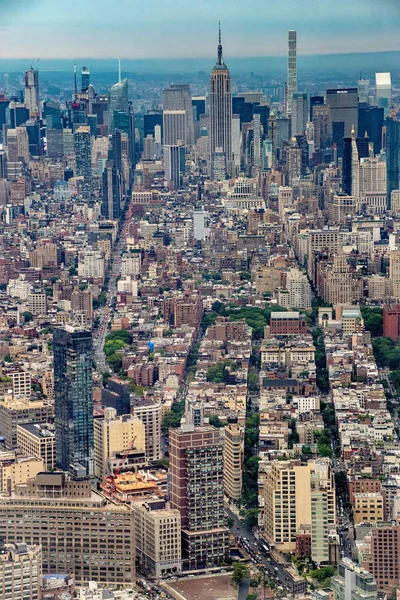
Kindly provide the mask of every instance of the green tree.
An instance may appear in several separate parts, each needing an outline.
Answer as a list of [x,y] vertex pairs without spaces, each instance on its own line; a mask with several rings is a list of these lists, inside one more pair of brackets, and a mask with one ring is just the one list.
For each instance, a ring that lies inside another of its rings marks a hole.
[[235,521],[232,517],[228,517],[227,520],[227,527],[231,530],[235,523]]
[[10,354],[8,354],[4,357],[4,361],[10,363],[12,363],[13,362],[11,357]]
[[210,415],[209,418],[209,424],[215,427],[220,428],[224,427],[225,424],[221,421],[217,415]]
[[256,600],[258,599],[258,595],[255,593],[251,593],[246,596],[246,600]]
[[246,511],[245,515],[244,520],[245,523],[247,528],[251,529],[257,525],[258,523],[258,518],[259,510],[256,508],[251,508]]
[[237,561],[233,563],[233,566],[232,579],[235,584],[239,585],[242,580],[248,576],[248,571],[246,567],[243,563]]
[[24,318],[25,323],[27,323],[33,320],[33,315],[32,313],[28,311],[25,311],[21,313],[21,317],[22,315]]

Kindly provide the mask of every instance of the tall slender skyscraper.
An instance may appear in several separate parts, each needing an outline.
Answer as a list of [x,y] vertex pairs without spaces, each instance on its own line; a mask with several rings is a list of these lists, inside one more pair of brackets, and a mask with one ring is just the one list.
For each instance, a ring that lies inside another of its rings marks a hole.
[[87,92],[90,84],[90,73],[89,69],[85,66],[83,68],[82,66],[81,77],[81,91],[83,92]]
[[128,93],[128,80],[127,78],[120,81],[112,86],[110,91],[109,102],[109,134],[112,134],[114,127],[114,112],[121,111],[128,113],[129,112]]
[[75,168],[75,176],[83,176],[84,180],[84,185],[86,193],[90,193],[91,179],[92,174],[91,165],[91,140],[90,127],[85,125],[78,127],[74,133]]
[[211,72],[210,85],[209,108],[210,161],[212,165],[214,153],[222,151],[225,156],[226,171],[231,174],[232,166],[232,104],[231,81],[229,71],[223,60],[221,38],[221,31],[219,28],[219,41],[217,55],[217,62]]
[[390,208],[391,195],[392,191],[400,189],[400,121],[389,117],[386,118],[386,129],[387,133],[386,144],[387,166],[387,196],[388,208]]
[[39,98],[39,76],[38,71],[32,67],[25,72],[25,104],[31,116],[38,116],[40,107]]
[[56,455],[56,465],[63,470],[68,471],[76,477],[84,477],[93,475],[93,449],[94,445],[93,418],[92,369],[92,335],[90,331],[77,329],[69,325],[55,329],[53,338],[54,368],[55,421]]
[[288,33],[288,59],[287,82],[287,97],[286,101],[287,103],[286,112],[289,116],[292,112],[292,105],[293,95],[297,90],[297,32],[294,30],[290,30]]

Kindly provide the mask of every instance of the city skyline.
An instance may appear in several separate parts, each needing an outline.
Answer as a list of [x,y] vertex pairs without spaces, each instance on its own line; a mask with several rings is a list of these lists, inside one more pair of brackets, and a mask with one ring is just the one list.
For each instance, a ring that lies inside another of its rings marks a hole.
[[[2,17],[3,58],[49,57],[70,58],[81,55],[103,58],[118,55],[128,58],[142,58],[211,57],[218,18],[222,20],[225,55],[230,56],[284,56],[286,49],[286,31],[293,28],[299,31],[299,55],[327,54],[341,52],[400,50],[397,32],[400,22],[400,12],[394,0],[386,0],[378,4],[372,1],[355,0],[351,3],[340,0],[335,4],[335,13],[327,0],[321,0],[316,4],[310,0],[301,3],[297,0],[287,0],[285,12],[278,6],[267,6],[260,0],[254,2],[250,12],[243,3],[236,3],[235,11],[226,0],[220,0],[216,3],[205,0],[195,6],[187,6],[179,0],[170,1],[161,5],[154,0],[141,7],[139,14],[136,6],[124,0],[117,14],[105,0],[96,3],[96,14],[92,0],[84,0],[79,5],[80,21],[76,22],[68,5],[58,5],[54,8],[49,0],[44,0],[34,7],[23,1],[17,2],[4,1],[0,3]],[[174,19],[170,19],[171,11],[175,11]],[[125,16],[121,24],[121,12]],[[99,37],[103,36],[99,45]]]

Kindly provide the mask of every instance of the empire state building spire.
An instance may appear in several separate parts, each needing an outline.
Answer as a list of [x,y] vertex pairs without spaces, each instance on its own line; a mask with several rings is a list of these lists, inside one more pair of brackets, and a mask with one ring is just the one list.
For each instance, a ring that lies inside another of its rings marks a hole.
[[219,23],[219,41],[217,51],[217,65],[221,66],[224,64],[223,61],[222,49],[221,34],[221,29],[220,20]]

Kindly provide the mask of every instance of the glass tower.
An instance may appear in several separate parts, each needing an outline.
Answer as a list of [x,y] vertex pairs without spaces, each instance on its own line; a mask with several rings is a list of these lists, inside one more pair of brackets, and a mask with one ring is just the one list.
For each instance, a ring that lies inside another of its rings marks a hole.
[[387,171],[387,196],[388,208],[390,208],[391,192],[400,188],[400,121],[388,117],[386,120],[386,127],[387,135],[386,139]]
[[128,79],[123,79],[111,87],[109,99],[109,134],[112,134],[114,127],[114,112],[121,111],[127,113],[129,112],[128,95]]
[[79,329],[66,325],[65,327],[55,329],[53,338],[54,370],[55,422],[56,454],[56,466],[65,471],[69,471],[74,477],[81,478],[93,475],[93,448],[94,444],[93,423],[92,366],[92,335],[90,331]]

